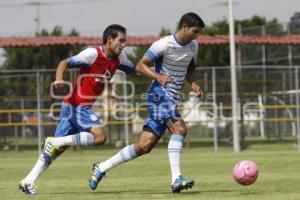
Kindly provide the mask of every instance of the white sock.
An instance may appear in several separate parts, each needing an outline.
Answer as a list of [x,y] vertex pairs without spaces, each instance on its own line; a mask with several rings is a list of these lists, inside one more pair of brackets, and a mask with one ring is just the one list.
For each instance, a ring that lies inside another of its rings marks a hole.
[[101,172],[104,172],[120,164],[136,158],[137,156],[137,155],[134,148],[134,144],[133,144],[125,147],[116,154],[107,160],[103,162],[100,163],[99,166]]
[[172,134],[168,145],[168,154],[170,163],[170,167],[172,176],[172,180],[171,184],[173,184],[178,176],[181,175],[180,166],[180,162],[182,147],[182,145],[184,138],[182,135],[178,135]]
[[48,167],[49,166],[45,164],[44,156],[43,153],[41,153],[38,158],[37,162],[36,163],[30,172],[25,178],[25,182],[35,182],[38,178]]
[[58,147],[72,146],[76,146],[85,145],[85,146],[90,145],[94,145],[94,135],[89,132],[80,132],[80,133],[72,135],[60,137],[56,137],[51,140],[51,143]]

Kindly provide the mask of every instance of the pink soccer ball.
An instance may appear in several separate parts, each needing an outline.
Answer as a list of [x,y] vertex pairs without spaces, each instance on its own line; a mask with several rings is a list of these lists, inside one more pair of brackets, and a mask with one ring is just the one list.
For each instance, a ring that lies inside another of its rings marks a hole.
[[252,161],[248,160],[242,160],[237,163],[233,169],[233,177],[237,183],[238,183],[245,186],[253,184],[256,180],[258,176],[258,172],[259,173],[257,165]]

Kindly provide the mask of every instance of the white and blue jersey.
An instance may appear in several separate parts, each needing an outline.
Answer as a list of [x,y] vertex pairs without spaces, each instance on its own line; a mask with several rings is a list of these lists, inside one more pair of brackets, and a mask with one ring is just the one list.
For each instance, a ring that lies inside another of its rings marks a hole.
[[154,133],[159,137],[165,132],[166,127],[165,120],[172,117],[178,117],[180,116],[176,108],[178,103],[180,99],[182,87],[189,67],[194,67],[195,63],[198,46],[197,42],[195,40],[185,45],[181,45],[174,34],[165,37],[153,43],[150,48],[146,51],[145,55],[153,61],[155,65],[155,71],[160,74],[167,74],[171,77],[171,81],[164,87],[155,80],[152,83],[148,91],[147,105],[148,105],[149,116],[146,123],[146,126],[150,127]]
[[164,95],[168,96],[171,99],[177,104],[180,99],[180,95],[187,71],[188,66],[194,66],[196,54],[198,47],[197,41],[193,41],[186,45],[182,46],[177,40],[175,35],[170,35],[159,40],[152,44],[152,45],[147,51],[145,55],[151,59],[155,64],[155,71],[160,74],[168,74],[171,78],[171,82],[166,85],[166,87],[160,85],[157,81],[153,81],[148,93],[151,94],[155,88],[159,87]]

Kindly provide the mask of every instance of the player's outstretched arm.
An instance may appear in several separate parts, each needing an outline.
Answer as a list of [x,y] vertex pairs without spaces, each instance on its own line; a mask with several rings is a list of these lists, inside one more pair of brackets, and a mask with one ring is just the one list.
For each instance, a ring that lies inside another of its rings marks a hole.
[[56,72],[56,79],[54,83],[55,88],[62,88],[64,85],[63,75],[65,71],[68,66],[68,61],[65,59],[61,61],[60,62],[58,65]]
[[162,75],[155,72],[154,70],[150,69],[150,67],[152,64],[152,63],[151,59],[146,56],[143,56],[141,60],[138,63],[136,67],[136,71],[137,73],[153,79],[157,80],[160,84],[165,86],[171,79],[169,75]]

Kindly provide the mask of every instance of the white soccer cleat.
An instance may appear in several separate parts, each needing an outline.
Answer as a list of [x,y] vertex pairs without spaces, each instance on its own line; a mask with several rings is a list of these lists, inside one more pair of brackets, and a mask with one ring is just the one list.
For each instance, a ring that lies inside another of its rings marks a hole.
[[23,180],[21,180],[18,184],[19,189],[26,194],[31,195],[36,195],[37,191],[36,193],[36,187],[34,183],[33,182],[29,183],[31,182],[26,183],[24,178]]

